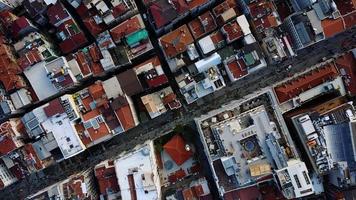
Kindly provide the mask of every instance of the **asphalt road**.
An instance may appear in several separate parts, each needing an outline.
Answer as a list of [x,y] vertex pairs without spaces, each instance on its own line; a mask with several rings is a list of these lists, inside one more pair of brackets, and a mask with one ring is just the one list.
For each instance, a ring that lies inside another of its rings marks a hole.
[[[319,63],[323,58],[331,58],[333,55],[342,53],[355,46],[355,42],[356,32],[354,27],[352,30],[347,31],[327,40],[318,43],[299,52],[297,57],[289,59],[278,65],[271,65],[231,84],[217,92],[207,96],[190,105],[186,106],[182,109],[180,115],[171,111],[153,120],[141,124],[125,133],[116,136],[109,141],[93,147],[83,153],[33,174],[7,187],[0,191],[0,199],[21,199],[63,179],[77,172],[93,167],[100,162],[106,159],[114,158],[121,153],[134,147],[142,143],[147,140],[156,138],[170,131],[178,124],[187,124],[192,122],[195,118],[232,100],[240,98],[259,89],[276,83],[292,74],[300,72],[315,64]],[[289,71],[285,70],[290,63],[293,67]],[[349,41],[347,46],[344,46],[346,41]]]

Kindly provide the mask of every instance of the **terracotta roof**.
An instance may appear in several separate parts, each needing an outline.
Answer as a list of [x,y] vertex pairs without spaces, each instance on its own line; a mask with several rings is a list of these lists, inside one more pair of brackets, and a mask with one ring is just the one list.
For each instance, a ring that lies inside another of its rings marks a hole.
[[208,11],[191,21],[188,25],[195,40],[212,31],[217,28],[217,23],[216,25],[215,19],[210,11]]
[[193,186],[191,189],[193,190],[196,197],[199,197],[204,194],[204,191],[202,185],[198,184],[200,185]]
[[44,111],[47,117],[51,117],[57,114],[61,114],[65,112],[64,108],[61,103],[59,98],[57,98],[55,99],[51,101],[50,101],[48,106],[44,107]]
[[159,28],[169,23],[173,20],[178,16],[178,12],[175,10],[171,4],[169,4],[167,0],[158,0],[154,2],[153,2],[149,8],[151,14],[155,22],[156,27]]
[[123,2],[113,8],[112,9],[112,13],[115,18],[116,18],[124,14],[128,11],[130,10],[126,7],[124,2]]
[[230,43],[242,37],[243,37],[243,33],[241,28],[237,22],[238,21],[235,21],[228,23],[223,26],[222,29],[226,36],[228,44],[229,43]]
[[185,148],[186,143],[185,142],[183,138],[180,135],[176,134],[163,146],[164,150],[169,154],[171,158],[177,165],[181,165],[190,158],[193,154],[193,152],[191,151],[187,151]]
[[157,76],[153,78],[149,79],[146,80],[147,83],[150,88],[154,88],[159,86],[168,82],[168,77],[167,79],[166,75],[162,74],[162,75]]
[[142,85],[141,84],[134,70],[132,69],[130,69],[126,71],[117,75],[117,78],[123,91],[129,96],[135,95],[143,91]]
[[83,76],[89,75],[91,72],[91,70],[87,61],[85,55],[82,51],[79,51],[74,54],[73,54],[78,64],[82,74],[83,74]]
[[186,188],[188,189],[184,189],[182,193],[183,193],[183,196],[184,200],[195,200],[196,198],[192,190],[190,189],[192,188]]
[[83,32],[80,32],[79,34],[73,35],[65,40],[59,44],[61,51],[66,54],[72,52],[77,49],[81,47],[87,43],[87,40]]
[[135,124],[132,112],[131,111],[130,107],[127,103],[127,105],[121,106],[121,107],[116,109],[115,112],[124,130],[127,130],[132,128],[135,127]]
[[7,154],[12,151],[16,149],[17,147],[14,141],[13,142],[12,134],[11,125],[9,122],[5,122],[0,125],[0,139],[1,137],[0,144],[0,156],[6,155]]
[[338,76],[338,74],[337,70],[334,65],[330,64],[328,64],[310,72],[306,73],[275,87],[274,89],[278,98],[279,102],[282,103],[297,96],[302,92],[317,86],[331,79],[333,79]]
[[21,16],[12,23],[12,32],[14,36],[15,37],[19,37],[20,31],[22,31],[31,26],[27,18],[23,16]]
[[116,26],[110,30],[110,33],[114,42],[118,43],[124,37],[138,30],[142,29],[138,16],[135,16],[131,18],[120,24]]
[[64,7],[60,2],[61,1],[57,1],[54,5],[48,7],[47,14],[49,21],[50,24],[54,25],[62,20],[67,18],[70,17],[67,11]]
[[118,183],[117,176],[116,178],[115,166],[113,165],[109,165],[108,167],[104,166],[96,168],[95,171],[95,176],[98,181],[99,189],[100,193],[104,195],[107,195],[109,190],[110,191],[113,193],[119,192],[120,190]]
[[94,118],[100,115],[101,115],[101,114],[98,109],[93,109],[95,110],[92,110],[82,115],[83,122],[84,121],[89,121],[89,120]]
[[14,21],[18,18],[18,17],[9,11],[7,10],[3,10],[5,11],[0,12],[0,20],[1,26],[5,29],[9,29]]
[[343,16],[344,21],[345,25],[346,28],[350,28],[354,26],[355,26],[356,18],[356,9],[355,11],[347,15]]
[[172,93],[169,94],[165,96],[162,100],[163,104],[166,105],[176,100],[176,94],[172,92]]
[[245,64],[242,60],[239,59],[239,60],[234,59],[232,62],[227,63],[228,68],[236,80],[237,79],[248,74],[247,68]]
[[175,6],[176,11],[180,14],[182,14],[189,10],[189,5],[188,7],[187,1],[183,0],[172,0],[172,2]]
[[17,61],[17,62],[22,69],[24,70],[28,67],[43,60],[43,58],[41,54],[38,50],[39,49],[31,49],[31,50],[27,52],[21,56],[20,57]]
[[334,1],[336,4],[338,9],[342,15],[345,15],[355,11],[356,9],[356,0],[334,0]]
[[222,14],[231,8],[235,8],[237,5],[236,0],[225,0],[225,1],[218,5],[213,8],[213,12],[216,17],[220,16]]
[[69,181],[62,184],[62,190],[67,192],[64,192],[64,198],[66,199],[70,199],[71,197],[75,197],[79,199],[85,199],[85,194],[83,193],[83,189],[82,187],[85,182],[85,179],[83,175],[79,175],[81,176],[72,177]]
[[160,40],[163,49],[166,55],[166,56],[170,58],[175,56],[186,51],[187,49],[187,45],[191,44],[194,41],[192,36],[187,26],[183,25],[177,29],[161,37]]
[[26,158],[29,159],[32,161],[34,161],[34,163],[32,162],[30,163],[33,163],[34,167],[38,170],[42,169],[43,167],[44,169],[44,166],[36,153],[35,149],[33,148],[32,144],[28,143],[29,144],[25,144],[24,148],[26,152],[28,157]]
[[337,18],[339,19],[325,19],[321,21],[321,24],[326,38],[331,37],[345,30],[342,18]]
[[105,93],[105,91],[101,82],[96,82],[98,83],[93,84],[88,87],[89,92],[93,99],[98,99],[102,97]]
[[208,0],[190,0],[192,1],[187,1],[188,5],[190,10],[192,10],[198,7],[199,6],[200,6],[208,2]]
[[97,24],[95,21],[92,17],[88,17],[84,19],[83,20],[84,24],[91,34],[95,37],[100,33],[104,31],[106,27],[104,26],[106,25],[101,24]]
[[18,75],[22,71],[18,64],[17,63],[15,58],[12,52],[10,47],[4,44],[0,44],[0,80],[3,84],[7,92],[11,91],[13,89],[19,89],[25,86],[27,86],[26,85],[22,77]]
[[224,199],[227,200],[234,200],[237,198],[241,200],[246,200],[259,199],[261,198],[261,194],[257,187],[256,186],[253,186],[249,187],[241,189],[231,191],[224,194]]
[[352,95],[356,95],[356,60],[351,52],[348,53],[336,59],[336,65],[340,71],[344,70],[345,72],[345,74],[342,73],[344,72],[341,72],[341,76],[342,75],[347,89],[350,93]]

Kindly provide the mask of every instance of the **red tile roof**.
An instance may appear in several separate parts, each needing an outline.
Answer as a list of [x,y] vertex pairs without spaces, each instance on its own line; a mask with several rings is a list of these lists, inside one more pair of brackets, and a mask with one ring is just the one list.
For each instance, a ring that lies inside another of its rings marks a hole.
[[31,25],[26,17],[22,16],[21,16],[12,23],[12,32],[14,36],[14,37],[18,37],[20,32],[21,31],[31,26]]
[[102,97],[105,93],[103,86],[101,82],[97,82],[97,83],[90,85],[88,88],[90,94],[94,99],[98,99]]
[[352,27],[355,26],[356,22],[356,9],[355,11],[347,15],[343,16],[344,21],[345,25],[345,26],[347,29]]
[[7,154],[12,151],[16,149],[17,147],[13,139],[13,133],[11,129],[11,125],[9,122],[5,122],[0,125],[0,156],[6,155]]
[[208,0],[189,0],[191,1],[187,1],[188,5],[190,10],[192,10],[198,7],[199,6],[200,6],[208,2]]
[[58,2],[48,8],[47,13],[47,14],[49,21],[50,24],[54,25],[62,20],[66,19],[66,18],[70,17],[70,16],[67,11],[64,7],[60,2],[61,1],[56,1]]
[[84,75],[82,76],[86,76],[90,74],[91,72],[91,70],[87,61],[85,55],[82,51],[79,51],[74,54],[73,55],[76,60],[78,64],[82,74]]
[[204,194],[204,191],[202,185],[199,184],[199,185],[194,186],[191,188],[193,191],[196,197],[199,197]]
[[274,7],[272,2],[269,2],[265,0],[260,0],[249,4],[250,13],[253,20],[254,26],[258,32],[263,32],[265,29],[278,26],[277,20],[275,16],[273,15],[273,11],[275,11],[275,7]]
[[192,188],[186,188],[188,189],[184,189],[182,193],[183,193],[183,196],[184,200],[195,200],[196,198],[192,190],[190,189]]
[[137,16],[135,16],[118,25],[110,30],[110,33],[114,42],[118,43],[124,37],[138,30],[142,29],[139,19]]
[[342,17],[337,19],[325,19],[321,21],[321,24],[326,38],[331,37],[345,30]]
[[162,74],[162,75],[157,76],[153,78],[149,79],[146,80],[148,85],[150,88],[154,88],[164,84],[168,82],[168,77],[167,79],[166,75]]
[[186,51],[187,49],[187,45],[188,45],[194,42],[193,38],[187,26],[183,25],[177,29],[161,37],[160,40],[163,49],[167,57],[171,58],[177,55]]
[[28,158],[25,158],[31,161],[30,163],[33,163],[34,160],[34,164],[33,164],[36,169],[39,170],[44,168],[44,166],[36,153],[34,148],[33,148],[32,144],[28,143],[29,144],[25,144],[24,149],[27,155],[26,157]]
[[132,112],[131,111],[129,104],[126,105],[121,107],[115,110],[115,112],[118,118],[121,123],[122,126],[125,131],[134,127],[135,127],[135,124]]
[[297,96],[302,92],[317,86],[331,79],[335,79],[338,75],[338,71],[333,64],[328,64],[312,71],[297,77],[282,84],[275,87],[274,89],[278,98],[279,102],[282,103],[291,99]]
[[104,31],[106,27],[104,26],[106,25],[101,24],[97,24],[95,21],[92,17],[88,17],[84,19],[83,20],[84,24],[91,34],[95,37],[100,33]]
[[61,51],[66,54],[72,52],[77,49],[84,46],[88,41],[87,40],[83,32],[81,32],[75,35],[70,36],[70,37],[63,41],[59,44]]
[[39,49],[31,49],[30,51],[25,53],[24,55],[20,56],[20,57],[17,61],[18,65],[24,70],[28,67],[43,60],[43,58],[41,54],[38,50]]
[[193,154],[193,152],[191,151],[187,151],[185,148],[186,143],[185,142],[183,138],[180,135],[176,134],[163,146],[164,150],[167,152],[177,165],[181,165],[182,164],[190,158]]
[[112,13],[115,18],[116,18],[122,15],[128,11],[130,10],[125,6],[124,2],[121,3],[112,9],[112,12],[114,13]]
[[0,13],[0,20],[1,26],[5,29],[9,29],[12,25],[12,24],[18,17],[10,12],[11,11],[6,10],[1,12]]
[[157,0],[150,5],[149,9],[152,16],[155,22],[156,27],[159,28],[160,28],[169,23],[173,20],[178,16],[178,12],[174,9],[172,5],[167,2],[169,1],[163,0]]
[[227,200],[234,200],[237,198],[240,200],[246,200],[259,199],[261,198],[261,194],[257,187],[258,186],[253,186],[249,187],[232,191],[228,192],[224,194],[224,199]]
[[213,8],[213,12],[216,17],[220,16],[221,15],[225,12],[231,8],[235,8],[237,5],[236,0],[225,0],[225,1],[218,5]]
[[241,59],[237,60],[235,59],[231,62],[227,63],[228,68],[232,74],[235,79],[242,78],[240,77],[244,76],[248,74],[247,68],[244,62]]
[[98,109],[93,109],[95,110],[92,110],[82,115],[83,122],[84,121],[88,121],[100,115],[101,115],[101,114]]
[[210,11],[209,11],[199,16],[195,19],[191,21],[188,25],[195,40],[196,40],[208,33],[216,29],[217,27],[217,23],[216,25],[215,19]]
[[223,26],[222,29],[226,36],[228,44],[229,43],[230,43],[242,37],[243,37],[243,33],[241,28],[237,22],[238,21],[235,21],[228,23]]
[[345,15],[350,13],[356,10],[356,0],[334,0],[335,4],[336,2],[337,7],[341,14],[341,15]]
[[[347,89],[350,93],[352,95],[356,95],[356,60],[351,52],[348,53],[336,59],[336,65],[341,73],[341,75],[342,75]],[[346,74],[343,74],[342,70],[344,70]]]
[[104,166],[96,168],[95,171],[95,176],[98,181],[99,189],[100,193],[104,195],[108,195],[108,191],[110,191],[113,193],[119,192],[120,190],[117,179],[114,165],[109,165],[108,167]]
[[16,59],[12,53],[11,48],[8,46],[4,44],[0,44],[0,80],[3,84],[5,88],[6,91],[9,91],[13,89],[19,89],[26,86],[25,82],[24,81],[21,76],[17,75],[17,74],[21,73],[21,69],[17,63]]
[[44,107],[44,111],[47,117],[51,117],[57,114],[61,114],[65,112],[64,108],[61,103],[59,98],[58,98],[56,99],[55,99],[51,101],[50,101],[48,106]]
[[75,177],[72,178],[67,182],[61,185],[63,186],[62,190],[67,192],[64,192],[64,197],[65,199],[69,199],[73,197],[75,197],[79,199],[86,199],[85,196],[84,192],[83,194],[83,189],[82,187],[84,183],[85,185],[85,179],[83,175]]

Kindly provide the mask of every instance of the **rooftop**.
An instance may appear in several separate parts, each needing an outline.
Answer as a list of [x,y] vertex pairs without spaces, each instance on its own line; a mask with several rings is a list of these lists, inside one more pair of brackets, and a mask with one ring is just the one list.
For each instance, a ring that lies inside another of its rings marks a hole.
[[24,73],[36,94],[39,100],[43,100],[58,93],[59,91],[52,83],[48,77],[47,72],[45,68],[45,62],[43,61],[36,64],[24,71]]
[[180,135],[176,134],[163,146],[164,149],[168,154],[174,161],[177,165],[181,165],[190,158],[193,154],[193,152],[191,151],[186,150],[186,143],[182,137]]
[[183,25],[177,29],[163,36],[159,39],[164,52],[165,52],[166,56],[170,58],[177,56],[177,55],[186,51],[189,44],[193,43],[193,38],[187,26]]
[[226,36],[228,44],[229,43],[230,43],[244,36],[244,35],[240,26],[237,21],[233,20],[235,21],[230,22],[226,24],[222,27],[222,31]]
[[344,79],[345,86],[346,86],[351,95],[356,95],[356,86],[355,88],[356,82],[356,60],[354,56],[351,52],[350,52],[336,59],[336,65],[339,70],[341,75]]
[[330,80],[334,79],[338,76],[338,72],[334,65],[335,64],[328,64],[326,65],[321,67],[294,78],[274,87],[277,97],[280,103],[281,103],[285,102],[293,98],[298,96],[301,93],[319,85]]
[[[157,0],[150,5],[149,9],[152,16],[155,22],[156,27],[159,28],[160,28],[169,23],[173,20],[178,16],[178,11],[170,4],[165,0]],[[185,8],[183,7],[182,7],[183,9]]]
[[115,43],[120,43],[124,37],[133,33],[143,28],[144,28],[144,26],[141,18],[137,15],[133,17],[132,17],[129,19],[111,29],[110,32],[111,36]]
[[196,40],[208,33],[216,29],[217,27],[217,25],[214,17],[210,11],[209,11],[199,16],[195,19],[188,23],[188,25],[195,40]]
[[138,78],[136,72],[132,69],[130,69],[126,71],[117,75],[117,79],[118,79],[122,89],[124,92],[125,93],[129,96],[135,95],[143,91],[142,85],[141,84]]
[[108,160],[96,165],[94,170],[95,176],[98,182],[100,194],[105,197],[106,195],[106,197],[112,194],[118,193],[120,190],[118,183],[118,181],[116,175],[114,163],[113,161],[108,161]]
[[131,200],[138,199],[142,199],[153,200],[160,199],[160,186],[159,182],[157,183],[159,179],[156,170],[155,165],[155,161],[152,154],[154,154],[152,144],[148,145],[147,144],[142,147],[116,160],[115,161],[115,168],[118,179],[119,186],[121,190],[121,195],[123,199]]

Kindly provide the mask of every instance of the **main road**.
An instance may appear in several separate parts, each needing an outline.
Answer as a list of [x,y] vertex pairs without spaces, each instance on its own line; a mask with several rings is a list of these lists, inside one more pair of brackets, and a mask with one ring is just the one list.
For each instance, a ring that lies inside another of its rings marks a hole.
[[[122,134],[116,136],[109,141],[105,142],[100,145],[95,146],[80,154],[67,160],[55,164],[39,172],[34,173],[0,191],[0,199],[4,200],[9,199],[19,200],[48,186],[64,179],[73,174],[92,167],[104,160],[114,158],[121,153],[131,149],[147,140],[156,138],[172,130],[176,125],[190,123],[197,117],[228,102],[259,90],[260,89],[274,84],[286,78],[291,74],[301,72],[318,63],[325,58],[327,59],[344,52],[355,47],[356,32],[354,28],[346,31],[331,38],[322,41],[300,51],[296,57],[286,60],[280,64],[270,65],[235,82],[228,85],[224,88],[199,100],[195,103],[184,107],[179,115],[173,112],[169,112],[153,120],[142,123],[138,126]],[[292,64],[292,68],[288,69],[289,64]]]

